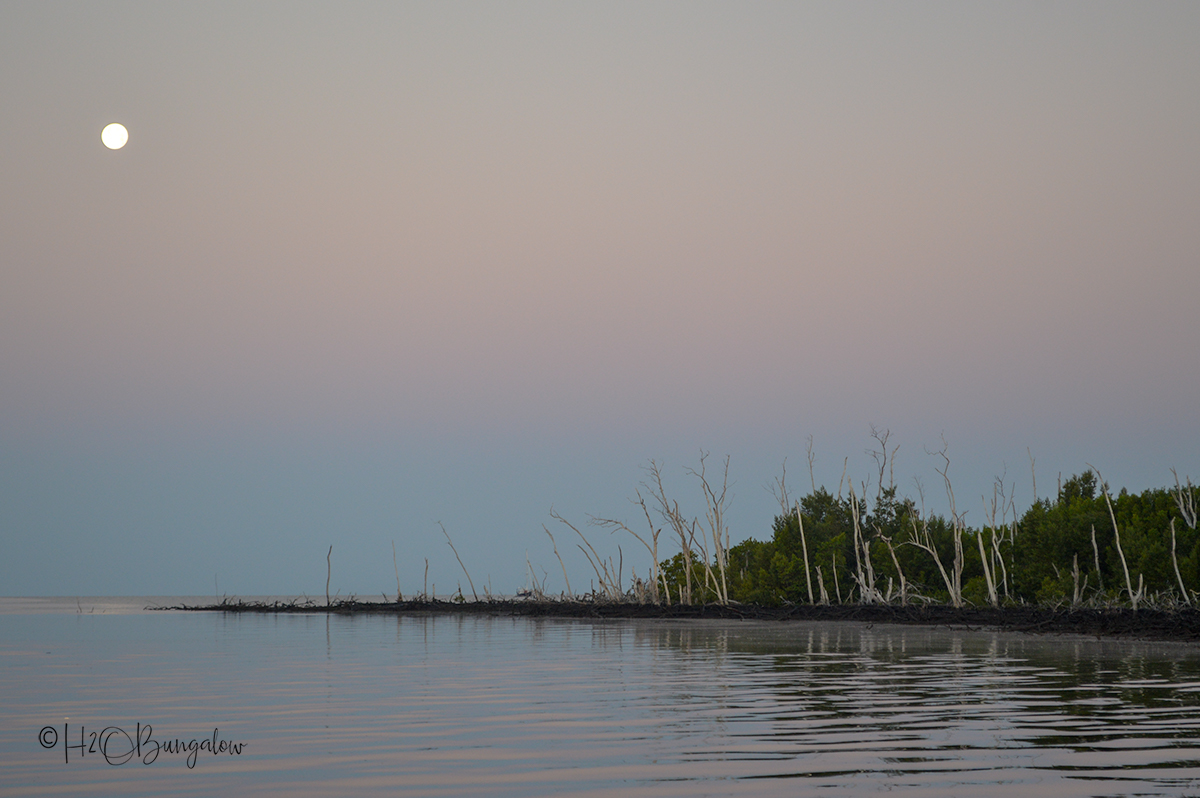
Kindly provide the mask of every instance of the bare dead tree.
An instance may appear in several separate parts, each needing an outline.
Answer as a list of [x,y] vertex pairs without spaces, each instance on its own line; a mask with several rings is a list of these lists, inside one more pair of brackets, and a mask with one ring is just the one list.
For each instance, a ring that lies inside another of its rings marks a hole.
[[532,586],[530,591],[535,599],[540,601],[545,599],[545,579],[549,576],[543,568],[543,578],[539,580],[529,557],[528,550],[526,550],[527,569]]
[[[1002,516],[999,526],[1002,530],[1004,525],[1003,520],[1007,513],[1007,504],[1004,496],[1003,477],[997,477],[993,485],[993,495],[989,509],[986,498],[980,497],[984,504],[985,527],[991,534],[990,555],[984,543],[984,529],[978,530],[976,536],[989,602],[993,606],[999,605],[996,571],[997,557],[1000,553],[998,538],[1004,533],[997,531],[997,513],[1001,512]],[[1003,568],[1003,558],[999,555],[1000,567]]]
[[954,588],[952,592],[952,600],[956,598],[957,602],[955,606],[962,606],[962,575],[964,560],[962,539],[965,527],[965,515],[957,513],[955,497],[950,479],[948,475],[950,460],[947,453],[948,445],[943,437],[943,448],[936,454],[943,459],[943,465],[940,469],[936,469],[943,478],[949,503],[954,551],[954,559],[952,573]]
[[824,583],[821,567],[818,563],[816,567],[821,600],[819,602],[823,605],[830,605],[829,596]]
[[706,459],[709,453],[701,451],[699,471],[689,468],[688,472],[699,479],[706,504],[706,513],[705,517],[708,527],[708,532],[714,547],[713,555],[719,572],[720,584],[716,585],[716,577],[708,563],[709,557],[705,557],[706,572],[712,577],[719,602],[723,604],[728,604],[727,570],[728,566],[728,553],[730,546],[730,533],[725,520],[728,500],[728,476],[730,459],[728,455],[723,459],[722,480],[718,489],[715,483],[710,484],[706,476]]
[[1174,518],[1170,520],[1171,543],[1171,554],[1174,571],[1185,603],[1190,606],[1192,602],[1188,592],[1185,586],[1179,570],[1176,552],[1176,536]]
[[[443,524],[438,520],[438,524],[455,556],[468,579],[473,595],[474,601],[478,603],[478,597],[471,578],[449,536]],[[458,592],[461,596],[461,587]]]
[[975,536],[978,546],[980,556],[981,566],[984,574],[989,603],[995,608],[999,603],[993,569],[993,565],[989,563],[989,557],[984,545],[984,530],[978,530]]
[[1135,592],[1132,585],[1126,559],[1121,545],[1119,529],[1109,495],[1107,486],[1098,470],[1094,466],[1087,464],[1096,476],[1102,490],[1114,529],[1115,543],[1124,573],[1128,594],[1130,598],[1132,609],[1136,611],[1143,592],[1141,578],[1139,574],[1139,589]]
[[1094,555],[1094,565],[1097,573],[1098,581],[1098,590],[1103,594],[1103,582],[1097,543],[1094,524],[1091,527],[1091,539]]
[[877,537],[885,543],[897,572],[900,582],[900,597],[902,606],[907,606],[908,594],[908,586],[891,538],[877,533]]
[[[928,518],[925,511],[925,503],[923,486],[918,479],[916,483],[921,503],[921,510],[917,516],[910,515],[910,523],[912,527],[912,534],[909,540],[903,542],[927,552],[933,559],[942,578],[953,606],[960,608],[962,604],[960,591],[956,590],[955,583],[945,567],[928,528]],[[920,518],[920,526],[917,525]]]
[[957,513],[952,485],[948,475],[950,461],[947,454],[948,447],[943,437],[943,446],[940,451],[928,453],[942,458],[943,465],[935,470],[942,476],[950,506],[950,515],[954,558],[948,571],[944,563],[929,530],[923,486],[918,479],[916,483],[921,502],[920,525],[918,526],[917,518],[910,517],[912,535],[906,543],[924,551],[932,557],[944,582],[952,606],[958,608],[963,605],[962,588],[962,574],[964,563],[964,555],[962,541],[964,526],[963,516]]
[[[625,593],[622,580],[623,578],[623,550],[618,543],[618,560],[613,571],[616,576],[616,585],[618,594],[624,597]],[[612,567],[613,561],[610,555],[609,563]]]
[[553,549],[556,556],[560,563],[564,576],[564,580],[566,584],[566,593],[568,598],[573,598],[574,595],[570,586],[569,579],[565,565],[557,549],[556,542],[550,530],[543,524],[543,528],[546,533],[551,539]]
[[1083,575],[1082,586],[1080,580],[1080,571],[1078,561],[1078,553],[1073,554],[1073,570],[1072,574],[1073,578],[1073,606],[1079,606],[1081,602],[1083,593],[1086,589],[1087,581],[1087,576]]
[[[895,456],[900,447],[898,443],[889,450],[890,429],[881,430],[871,423],[870,434],[880,447],[866,451],[874,459],[878,470],[876,504],[882,500],[884,491],[888,491],[894,496],[895,485],[894,474]],[[900,580],[900,592],[902,604],[907,605],[907,583],[890,537],[884,535],[882,527],[876,522],[874,537],[883,541],[888,549]],[[870,555],[870,543],[864,540],[863,545],[866,575],[870,581],[875,597],[890,604],[892,589],[890,577],[888,595],[884,597],[874,586],[874,570]],[[889,475],[886,490],[884,486],[884,476],[885,472]],[[864,498],[867,489],[864,484]]]
[[1182,517],[1190,529],[1195,529],[1197,525],[1197,515],[1195,490],[1189,476],[1185,478],[1186,488],[1181,485],[1176,470],[1172,467],[1171,471],[1175,479],[1176,488],[1173,494]]
[[849,486],[849,499],[852,522],[852,546],[855,556],[855,571],[852,579],[860,586],[860,599],[866,604],[866,599],[863,593],[862,551],[860,545],[861,533],[859,523],[859,508],[852,481]]
[[813,436],[810,434],[807,439],[807,446],[806,448],[807,458],[810,474],[810,480],[812,493],[816,494],[814,467],[815,456],[813,450]]
[[1035,504],[1038,500],[1038,496],[1036,488],[1036,479],[1035,460],[1032,455],[1031,450],[1028,446],[1027,449],[1027,454],[1030,461],[1032,482],[1033,498]]
[[[786,458],[781,469],[782,474],[776,481],[773,494],[781,506],[782,516],[786,517],[794,512],[798,525],[801,543],[808,599],[810,604],[815,603],[805,534],[799,501],[791,501],[786,485]],[[811,435],[810,437],[810,478],[811,476]]]
[[612,600],[619,600],[622,595],[619,584],[619,573],[614,574],[611,565],[611,558],[607,561],[599,555],[583,533],[574,525],[551,508],[550,516],[576,533],[584,545],[576,545],[587,559],[595,572],[601,593],[605,598]]
[[[1003,529],[1007,529],[1007,542],[1010,548],[1010,553],[1015,547],[1018,516],[1015,504],[1015,486],[1007,496],[1004,488],[1003,477],[997,479],[997,485],[1001,507],[1001,533],[992,537],[993,550],[996,560],[1000,566],[1001,578],[1000,583],[1003,588],[1005,599],[1009,598],[1009,587],[1008,570],[1005,564],[1003,553],[1000,547],[1005,541]],[[1011,511],[1011,520],[1007,516]]]
[[629,533],[646,547],[652,559],[650,586],[646,590],[652,603],[656,604],[660,603],[659,587],[666,587],[665,578],[661,573],[658,548],[659,544],[659,539],[662,529],[654,524],[645,499],[642,495],[640,490],[636,492],[637,498],[636,504],[640,507],[649,527],[648,540],[621,521],[613,519],[593,518],[591,523],[608,528],[612,531],[620,530]]
[[[707,536],[701,528],[699,535],[694,535],[693,538],[698,549],[698,560],[701,566],[704,579],[704,588],[719,596],[719,585],[711,564],[711,557],[708,547]],[[699,518],[693,518],[691,524],[693,529],[699,529]]]
[[[587,559],[595,571],[597,579],[600,584],[600,590],[604,598],[609,599],[615,599],[619,598],[619,592],[611,582],[611,577],[608,571],[608,563],[602,560],[598,562],[588,552],[583,546],[577,544],[577,546]],[[594,584],[592,594],[596,595]],[[602,568],[605,573],[600,573]]]
[[895,445],[889,453],[888,448],[888,441],[890,437],[890,429],[880,430],[871,423],[870,428],[870,436],[880,445],[878,450],[870,449],[865,452],[874,459],[878,469],[876,502],[880,499],[884,490],[884,475],[890,464],[889,481],[889,488],[894,488],[894,458],[900,444]]
[[643,484],[658,508],[659,513],[679,540],[679,552],[683,554],[684,583],[680,587],[682,591],[679,596],[680,604],[691,604],[691,594],[692,548],[695,544],[696,528],[694,523],[688,523],[679,509],[679,503],[667,498],[666,488],[662,484],[662,468],[657,461],[651,460],[646,469],[650,479]]
[[694,598],[693,573],[696,558],[693,549],[698,547],[705,587],[711,589],[719,602],[728,603],[728,551],[730,547],[730,535],[725,518],[729,499],[728,488],[729,457],[725,457],[721,483],[710,482],[707,477],[706,464],[708,453],[701,451],[699,470],[690,468],[686,471],[699,479],[706,506],[705,520],[708,527],[704,534],[697,534],[699,518],[688,519],[684,516],[677,502],[668,498],[663,483],[661,466],[653,459],[647,469],[651,479],[643,484],[656,508],[679,539],[685,574],[682,602],[690,604]]
[[801,510],[798,500],[795,504],[795,514],[797,519],[802,547],[802,553],[803,557],[807,591],[810,604],[814,603],[814,599],[807,546]]
[[[853,530],[853,541],[856,559],[856,568],[854,577],[859,589],[860,603],[875,603],[882,598],[875,586],[875,579],[873,565],[871,561],[869,543],[862,531],[860,520],[860,507],[852,482],[850,488],[850,502]],[[864,493],[867,486],[863,483]]]
[[398,574],[398,565],[394,540],[392,540],[394,567],[397,584],[397,604],[402,600],[399,575]]
[[[989,600],[993,591],[998,595],[1002,590],[1006,599],[1009,595],[1007,566],[1004,561],[1002,545],[1007,542],[1010,546],[1015,545],[1015,533],[1017,516],[1014,499],[1006,490],[1003,474],[995,478],[993,486],[993,496],[989,506],[984,498],[984,515],[986,528],[990,535],[990,542],[986,556],[981,545],[981,558],[988,561],[984,563],[985,581],[990,581]],[[1011,523],[1008,517],[1010,510],[1012,514]],[[983,530],[980,530],[979,537],[983,538]],[[993,600],[993,606],[998,606],[998,602]]]
[[773,496],[779,504],[781,508],[781,515],[786,516],[791,512],[791,501],[789,492],[786,486],[786,458],[784,458],[781,468],[781,476],[775,479],[775,483],[770,489]]
[[[776,485],[773,494],[779,503],[782,511],[782,516],[786,517],[794,513],[797,520],[802,548],[806,584],[809,603],[814,604],[814,597],[806,539],[799,500],[791,500],[786,485],[786,458],[782,470],[782,476],[776,480]],[[810,437],[810,478],[811,476],[811,435]]]
[[670,500],[666,494],[662,476],[662,468],[657,461],[651,460],[646,469],[650,481],[642,483],[656,506],[658,511],[679,540],[685,573],[685,579],[679,603],[691,604],[693,596],[692,576],[693,566],[693,547],[695,543],[695,521],[686,520],[679,508],[678,502]]
[[876,577],[871,556],[869,540],[863,535],[861,542],[863,553],[864,570],[863,575],[864,582],[860,587],[860,596],[868,603],[882,603],[886,601],[883,595],[876,586]]

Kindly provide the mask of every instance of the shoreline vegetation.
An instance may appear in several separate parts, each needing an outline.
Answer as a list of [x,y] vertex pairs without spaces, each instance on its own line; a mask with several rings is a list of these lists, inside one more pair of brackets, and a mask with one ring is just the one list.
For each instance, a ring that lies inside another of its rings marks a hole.
[[804,621],[910,625],[974,630],[985,628],[1025,633],[1071,635],[1174,642],[1200,642],[1200,611],[1190,608],[1169,610],[1120,608],[1057,608],[1045,606],[971,607],[956,608],[944,605],[902,606],[877,604],[809,605],[690,604],[658,605],[645,603],[558,599],[501,599],[462,602],[427,599],[384,601],[337,600],[327,605],[311,600],[257,602],[227,598],[214,605],[184,605],[159,608],[172,611],[242,613],[360,615],[476,615],[593,620],[652,619],[665,620]]
[[[1023,512],[1017,509],[1015,484],[1002,475],[995,478],[991,496],[979,496],[980,523],[972,525],[951,481],[948,445],[930,453],[949,512],[943,515],[926,511],[926,487],[916,480],[916,498],[899,494],[894,477],[896,452],[888,431],[871,427],[873,471],[857,484],[844,468],[835,493],[815,483],[811,436],[807,448],[811,492],[799,497],[788,487],[786,464],[771,490],[779,507],[769,539],[749,538],[732,546],[725,514],[731,500],[728,456],[714,469],[702,450],[697,467],[683,470],[700,490],[702,514],[689,515],[666,489],[663,465],[651,460],[632,501],[634,520],[594,517],[579,525],[549,509],[556,531],[584,555],[593,574],[586,593],[573,590],[556,534],[543,524],[567,588],[556,596],[545,587],[550,573],[527,560],[527,583],[515,600],[499,599],[486,582],[482,598],[447,529],[438,525],[469,584],[470,599],[461,588],[445,603],[429,590],[427,558],[424,589],[404,600],[393,542],[396,594],[375,603],[329,595],[333,547],[328,550],[325,605],[309,600],[267,604],[226,600],[207,607],[175,607],[233,612],[475,612],[567,617],[808,619],[1001,627],[1020,630],[1200,640],[1200,535],[1196,522],[1200,489],[1171,469],[1174,485],[1133,494],[1123,489],[1114,495],[1095,466],[1058,483],[1053,497],[1038,496],[1035,459],[1029,461],[1033,500]],[[648,568],[626,555],[622,542],[633,544]]]

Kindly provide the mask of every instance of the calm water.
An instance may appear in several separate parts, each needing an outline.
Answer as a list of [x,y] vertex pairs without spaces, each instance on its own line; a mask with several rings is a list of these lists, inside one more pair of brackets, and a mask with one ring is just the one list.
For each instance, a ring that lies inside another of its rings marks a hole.
[[[884,792],[912,796],[1063,796],[1200,795],[1200,651],[1196,647],[908,627],[749,622],[567,621],[515,618],[261,616],[140,612],[147,599],[0,600],[0,795],[481,795],[672,796],[717,795],[852,796]],[[138,754],[120,733],[107,734],[109,756],[125,764],[107,764],[92,735],[113,726],[135,739],[139,725],[146,744]],[[173,742],[207,741],[188,767],[189,750],[167,750]],[[218,745],[241,744],[242,754],[210,753],[215,730]],[[155,743],[159,757],[143,765]]]

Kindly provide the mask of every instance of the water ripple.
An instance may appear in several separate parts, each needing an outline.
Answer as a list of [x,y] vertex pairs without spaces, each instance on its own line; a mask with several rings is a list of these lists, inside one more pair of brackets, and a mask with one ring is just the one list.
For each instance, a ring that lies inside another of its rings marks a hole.
[[[108,615],[57,621],[43,614],[34,628],[0,612],[1,692],[5,697],[0,778],[13,796],[65,790],[98,795],[198,795],[224,792],[310,796],[341,795],[822,795],[990,796],[1015,790],[1031,796],[1182,795],[1200,791],[1200,654],[1193,647],[905,627],[752,622],[566,621],[520,618],[351,618],[191,615]],[[238,760],[204,762],[193,772],[162,766],[139,770],[62,763],[36,746],[36,729],[65,717],[94,726],[139,720],[181,732],[218,725],[227,737],[249,740],[251,754]]]

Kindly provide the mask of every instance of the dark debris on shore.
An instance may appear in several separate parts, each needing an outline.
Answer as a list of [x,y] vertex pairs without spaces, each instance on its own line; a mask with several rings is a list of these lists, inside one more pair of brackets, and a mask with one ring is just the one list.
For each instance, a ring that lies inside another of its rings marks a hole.
[[395,602],[342,600],[326,605],[313,602],[253,602],[228,599],[215,605],[167,607],[171,610],[237,613],[336,614],[341,615],[392,614],[482,615],[590,619],[718,619],[733,620],[855,622],[937,626],[968,629],[987,628],[1040,634],[1069,634],[1130,639],[1193,642],[1200,641],[1200,611],[1191,608],[1172,611],[1149,609],[1108,608],[990,607],[955,608],[941,605],[904,606],[886,605],[797,605],[767,606],[740,604],[668,605],[569,600],[504,600],[453,602],[421,600]]

